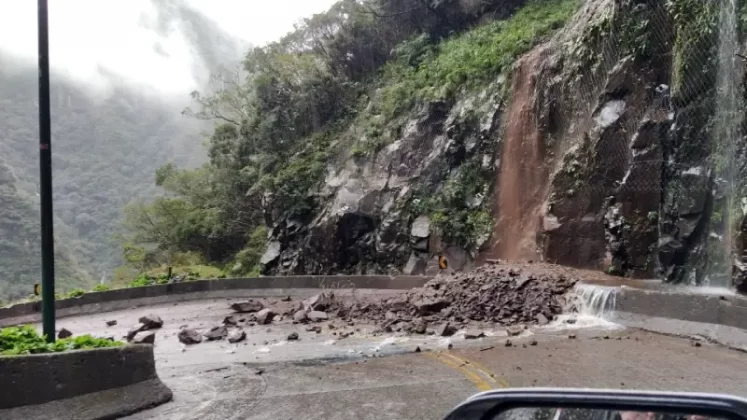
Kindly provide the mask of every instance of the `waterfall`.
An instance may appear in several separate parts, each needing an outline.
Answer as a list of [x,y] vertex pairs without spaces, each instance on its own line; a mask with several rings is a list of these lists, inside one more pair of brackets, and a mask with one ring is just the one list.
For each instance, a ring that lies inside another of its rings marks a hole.
[[717,177],[724,195],[723,204],[714,210],[720,212],[724,226],[721,250],[711,254],[713,268],[708,277],[709,286],[726,287],[731,286],[730,271],[734,245],[733,221],[738,216],[736,207],[737,193],[737,144],[741,136],[741,127],[743,119],[740,99],[741,91],[742,61],[734,54],[740,52],[737,16],[738,0],[721,0],[719,19],[719,33],[718,66],[716,100],[716,123],[714,129],[713,141],[715,148]]

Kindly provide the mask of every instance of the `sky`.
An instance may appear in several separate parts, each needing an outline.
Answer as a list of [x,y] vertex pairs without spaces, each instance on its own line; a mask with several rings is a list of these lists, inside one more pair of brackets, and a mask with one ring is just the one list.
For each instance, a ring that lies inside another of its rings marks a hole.
[[[150,0],[49,0],[50,42],[50,60],[53,70],[66,74],[81,82],[94,86],[103,86],[108,82],[105,73],[114,73],[132,82],[153,87],[164,93],[177,94],[194,89],[196,84],[192,71],[193,57],[182,33],[173,30],[168,36],[160,36],[142,24],[155,16],[156,11]],[[278,38],[293,29],[293,25],[302,18],[328,9],[336,0],[185,0],[215,21],[227,32],[253,45],[262,45]],[[35,65],[37,47],[36,0],[0,0],[0,52],[7,53]]]

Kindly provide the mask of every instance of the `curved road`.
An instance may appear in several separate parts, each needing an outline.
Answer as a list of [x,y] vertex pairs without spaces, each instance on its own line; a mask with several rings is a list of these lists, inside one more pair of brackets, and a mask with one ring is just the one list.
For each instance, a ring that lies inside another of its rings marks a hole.
[[[502,387],[541,386],[566,386],[706,391],[747,395],[746,354],[704,343],[696,348],[689,340],[624,329],[606,324],[584,327],[583,320],[574,325],[554,325],[532,330],[511,339],[512,346],[507,347],[505,334],[497,331],[480,340],[444,339],[433,336],[405,337],[371,335],[372,326],[348,326],[337,321],[333,330],[325,324],[322,333],[307,332],[302,325],[280,324],[247,328],[247,341],[233,346],[225,341],[207,342],[187,347],[178,342],[176,334],[182,325],[204,329],[219,322],[230,313],[230,300],[220,299],[178,303],[60,319],[57,324],[79,334],[120,337],[144,314],[153,313],[162,317],[165,326],[157,332],[155,348],[159,376],[174,392],[174,402],[129,417],[133,419],[382,419],[438,419],[462,400],[477,391]],[[284,340],[290,332],[298,332],[300,341]],[[339,331],[355,332],[351,337],[339,340]],[[117,320],[117,326],[106,327],[106,320]]]

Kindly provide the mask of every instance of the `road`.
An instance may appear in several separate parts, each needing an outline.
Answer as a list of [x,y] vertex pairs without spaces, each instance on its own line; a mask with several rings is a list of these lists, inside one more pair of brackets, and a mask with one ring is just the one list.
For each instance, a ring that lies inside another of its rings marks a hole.
[[[155,349],[159,376],[174,392],[174,402],[129,417],[133,419],[350,419],[438,419],[463,399],[481,390],[504,387],[555,386],[724,392],[747,396],[746,354],[705,343],[697,348],[687,339],[659,335],[583,319],[574,325],[558,324],[526,331],[519,337],[511,337],[511,347],[506,346],[506,335],[501,331],[487,331],[489,336],[478,340],[465,340],[459,335],[451,339],[423,336],[417,337],[371,336],[372,325],[345,326],[338,322],[334,331],[325,326],[322,333],[307,332],[302,325],[281,324],[248,328],[248,339],[236,346],[223,341],[207,342],[187,347],[177,342],[176,333],[181,325],[204,328],[221,321],[230,311],[226,299],[155,306],[60,320],[58,325],[74,332],[119,337],[145,313],[155,313],[163,318],[165,327],[158,331]],[[341,341],[336,334],[345,329],[356,333]],[[301,340],[288,342],[284,339],[291,332],[297,332]],[[105,327],[106,320],[118,320],[118,326]]]

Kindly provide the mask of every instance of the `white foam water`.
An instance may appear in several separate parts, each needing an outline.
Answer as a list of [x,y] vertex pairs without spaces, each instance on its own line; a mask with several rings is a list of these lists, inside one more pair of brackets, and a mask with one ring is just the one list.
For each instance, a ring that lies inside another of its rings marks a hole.
[[574,291],[570,294],[564,312],[544,328],[552,330],[561,330],[587,328],[593,327],[613,329],[622,327],[614,322],[614,310],[619,287],[614,287],[584,284],[579,284],[574,287]]

